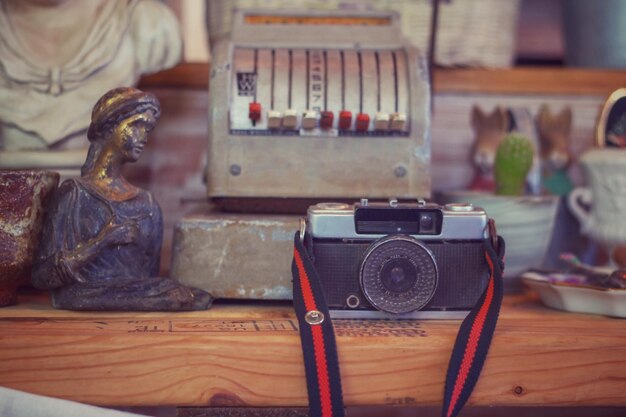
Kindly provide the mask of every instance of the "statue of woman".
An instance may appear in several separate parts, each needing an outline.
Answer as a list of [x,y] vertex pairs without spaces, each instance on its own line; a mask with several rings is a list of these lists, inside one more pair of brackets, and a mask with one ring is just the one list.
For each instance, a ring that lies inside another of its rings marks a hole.
[[90,147],[80,178],[67,180],[59,187],[50,206],[38,255],[33,270],[33,285],[39,289],[52,289],[52,301],[55,308],[75,310],[193,310],[209,308],[211,302],[210,295],[198,289],[186,287],[169,278],[157,278],[159,267],[163,228],[161,210],[151,193],[136,187],[126,181],[120,172],[124,164],[137,161],[142,153],[150,131],[154,128],[160,113],[160,104],[155,96],[130,87],[123,87],[110,90],[94,106],[88,133]]

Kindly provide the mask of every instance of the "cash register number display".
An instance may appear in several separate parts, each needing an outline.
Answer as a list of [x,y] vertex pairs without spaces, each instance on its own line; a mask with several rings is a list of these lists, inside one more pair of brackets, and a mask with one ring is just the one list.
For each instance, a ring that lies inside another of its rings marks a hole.
[[358,50],[266,48],[236,48],[233,54],[233,64],[235,76],[232,80],[230,119],[231,134],[264,135],[383,136],[408,136],[407,114],[408,102],[408,80],[406,56],[403,50]]

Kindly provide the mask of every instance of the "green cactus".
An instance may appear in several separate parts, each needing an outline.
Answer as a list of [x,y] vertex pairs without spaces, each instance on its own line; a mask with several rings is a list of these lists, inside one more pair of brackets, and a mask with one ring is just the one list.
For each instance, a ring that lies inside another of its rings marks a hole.
[[517,134],[511,133],[506,136],[498,147],[495,160],[494,171],[496,186],[496,194],[501,195],[523,195],[525,186],[526,178],[531,168],[533,162],[534,150],[532,143],[526,138]]

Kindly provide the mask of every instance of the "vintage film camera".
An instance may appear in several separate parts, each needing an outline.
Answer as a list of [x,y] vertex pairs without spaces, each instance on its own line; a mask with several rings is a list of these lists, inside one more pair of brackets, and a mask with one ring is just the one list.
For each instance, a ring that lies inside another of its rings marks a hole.
[[325,296],[333,317],[346,318],[373,318],[396,317],[425,318],[463,318],[475,304],[486,287],[489,277],[489,271],[484,252],[484,240],[488,235],[488,218],[485,211],[470,204],[450,204],[443,206],[423,202],[399,204],[395,199],[388,203],[371,203],[364,199],[358,204],[321,203],[310,207],[307,214],[305,239],[306,246],[318,272]]

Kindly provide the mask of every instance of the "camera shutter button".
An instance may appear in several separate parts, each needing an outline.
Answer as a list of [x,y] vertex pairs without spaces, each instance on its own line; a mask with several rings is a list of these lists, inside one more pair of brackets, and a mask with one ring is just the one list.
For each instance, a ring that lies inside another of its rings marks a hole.
[[450,203],[445,205],[445,209],[450,210],[448,211],[465,212],[469,212],[474,210],[474,207],[472,203]]

